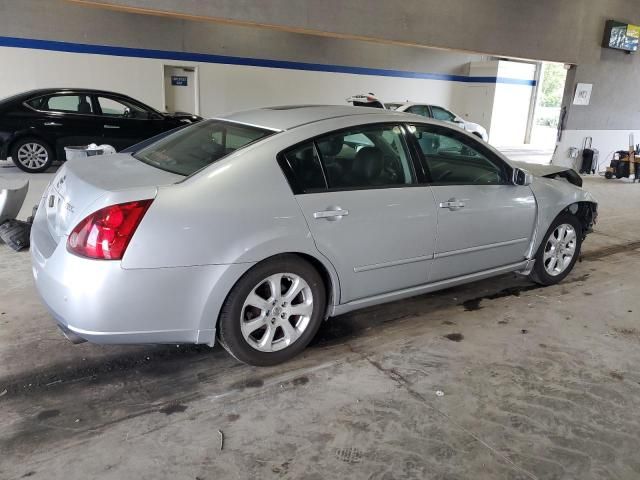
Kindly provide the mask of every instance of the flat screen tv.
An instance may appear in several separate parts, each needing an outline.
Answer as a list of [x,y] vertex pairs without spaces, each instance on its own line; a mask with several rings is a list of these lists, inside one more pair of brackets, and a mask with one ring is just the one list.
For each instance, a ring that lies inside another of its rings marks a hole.
[[640,26],[620,22],[612,20],[608,20],[606,24],[603,42],[603,47],[621,50],[628,52],[634,52],[638,50],[640,38]]

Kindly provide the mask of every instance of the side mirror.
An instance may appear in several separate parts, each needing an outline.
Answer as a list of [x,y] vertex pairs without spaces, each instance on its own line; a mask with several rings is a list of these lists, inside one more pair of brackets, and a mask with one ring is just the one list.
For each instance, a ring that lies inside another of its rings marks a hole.
[[514,168],[513,173],[512,180],[512,184],[522,186],[527,186],[531,184],[532,180],[532,175],[525,170],[518,168]]

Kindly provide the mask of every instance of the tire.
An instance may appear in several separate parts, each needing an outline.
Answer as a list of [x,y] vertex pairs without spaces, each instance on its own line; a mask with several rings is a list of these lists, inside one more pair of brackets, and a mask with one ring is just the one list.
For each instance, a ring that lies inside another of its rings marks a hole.
[[316,334],[324,317],[326,304],[326,288],[320,275],[312,265],[298,256],[286,254],[274,257],[258,264],[248,271],[234,286],[226,299],[220,314],[218,325],[219,338],[224,348],[239,361],[256,366],[267,366],[284,362],[294,357],[304,349]]
[[35,137],[30,137],[17,140],[13,145],[11,149],[11,156],[14,164],[23,171],[30,173],[40,173],[46,171],[51,165],[53,161],[53,151],[47,143]]
[[[577,217],[568,213],[561,213],[553,222],[546,233],[535,257],[535,264],[530,276],[531,280],[539,284],[547,286],[559,283],[571,272],[579,256],[582,242],[582,226]],[[561,226],[565,227],[563,240],[558,239],[562,234]],[[571,253],[570,259],[567,253]]]

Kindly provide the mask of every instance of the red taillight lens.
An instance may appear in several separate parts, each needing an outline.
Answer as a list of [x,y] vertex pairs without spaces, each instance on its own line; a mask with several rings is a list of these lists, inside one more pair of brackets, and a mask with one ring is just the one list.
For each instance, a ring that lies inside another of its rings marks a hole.
[[153,200],[142,200],[109,206],[92,213],[80,222],[73,230],[68,238],[67,247],[68,251],[77,255],[95,259],[118,260],[122,258],[131,239],[144,215],[151,204]]

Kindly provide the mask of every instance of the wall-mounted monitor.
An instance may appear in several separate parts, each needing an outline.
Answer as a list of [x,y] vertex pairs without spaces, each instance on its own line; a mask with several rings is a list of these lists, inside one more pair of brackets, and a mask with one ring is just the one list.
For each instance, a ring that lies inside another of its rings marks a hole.
[[638,50],[640,39],[640,26],[620,22],[612,20],[608,20],[606,24],[603,42],[603,47],[621,50],[628,52],[634,52]]

